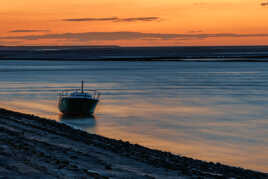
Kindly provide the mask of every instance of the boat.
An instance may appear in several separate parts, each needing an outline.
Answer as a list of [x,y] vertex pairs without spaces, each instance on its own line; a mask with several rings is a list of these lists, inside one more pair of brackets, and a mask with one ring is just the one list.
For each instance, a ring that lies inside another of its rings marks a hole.
[[65,115],[91,115],[93,114],[98,103],[100,98],[100,93],[96,90],[85,90],[84,87],[84,81],[82,81],[81,85],[81,89],[71,90],[64,90],[59,93],[58,107],[61,112]]

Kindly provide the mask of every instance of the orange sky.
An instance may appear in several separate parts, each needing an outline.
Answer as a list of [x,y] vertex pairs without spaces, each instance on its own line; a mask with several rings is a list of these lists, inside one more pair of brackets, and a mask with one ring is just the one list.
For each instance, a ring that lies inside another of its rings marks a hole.
[[[5,0],[0,7],[0,45],[98,45],[151,46],[174,45],[178,46],[185,45],[268,45],[268,1],[264,0],[154,0],[100,0],[96,1],[84,0],[48,0],[44,1],[28,0]],[[136,32],[141,33],[134,37],[130,34],[119,34],[122,32]],[[97,37],[93,32],[100,32],[99,36],[104,36],[107,38]],[[164,38],[164,36],[170,34],[174,35],[170,38]],[[109,34],[100,34],[103,32],[113,32]],[[66,32],[71,34],[67,37]]]

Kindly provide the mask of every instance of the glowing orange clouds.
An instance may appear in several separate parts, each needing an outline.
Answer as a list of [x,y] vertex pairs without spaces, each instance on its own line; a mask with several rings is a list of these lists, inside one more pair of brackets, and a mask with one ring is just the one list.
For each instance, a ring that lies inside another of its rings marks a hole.
[[[95,2],[84,0],[71,0],[67,2],[62,0],[53,1],[49,0],[40,2],[32,0],[14,0],[11,2],[2,2],[0,9],[0,22],[2,25],[0,31],[0,45],[90,45],[95,44],[102,45],[118,45],[135,46],[139,45],[143,46],[172,45],[267,45],[268,36],[264,35],[267,31],[268,25],[266,19],[268,8],[266,1],[260,2],[256,2],[249,0],[240,1],[236,0],[224,0],[216,1],[208,0],[200,2],[193,0],[175,1],[177,0],[135,0],[126,1],[120,0],[115,1],[109,0],[102,0]],[[152,38],[151,36],[143,38],[132,38],[132,36],[110,40],[113,36],[109,37],[109,40],[96,38],[86,38],[82,40],[78,38],[51,38],[52,36],[57,37],[66,35],[67,33],[74,34],[83,34],[95,32],[111,33],[126,32],[130,33],[151,34],[162,34],[166,35],[171,34],[183,35],[188,37],[193,35],[200,36],[203,34],[215,34],[207,38]],[[238,34],[238,36],[220,36],[216,34]],[[38,36],[41,38],[29,38]]]

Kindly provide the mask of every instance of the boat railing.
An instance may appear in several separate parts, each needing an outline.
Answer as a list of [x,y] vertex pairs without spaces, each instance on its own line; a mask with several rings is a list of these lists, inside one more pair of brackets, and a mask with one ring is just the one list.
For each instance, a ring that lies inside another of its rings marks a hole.
[[[58,96],[61,97],[69,97],[73,95],[71,94],[78,92],[76,93],[81,93],[81,89],[69,89],[65,90],[62,90],[58,92]],[[101,93],[96,90],[94,90],[84,89],[83,92],[85,94],[90,94],[92,99],[94,99],[98,100],[100,97]]]

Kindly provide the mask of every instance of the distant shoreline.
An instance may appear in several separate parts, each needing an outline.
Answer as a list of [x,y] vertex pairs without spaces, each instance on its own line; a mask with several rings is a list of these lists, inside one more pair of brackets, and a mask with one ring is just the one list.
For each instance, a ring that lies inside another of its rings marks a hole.
[[[0,176],[5,177],[34,176],[42,177],[75,176],[81,176],[105,178],[114,175],[129,177],[161,178],[165,176],[190,178],[194,177],[215,178],[268,178],[268,174],[225,165],[218,163],[206,162],[172,154],[172,153],[153,150],[136,144],[108,138],[78,130],[61,123],[36,116],[12,111],[0,108],[0,146],[1,150],[0,155],[0,159],[7,161],[0,166]],[[136,171],[135,173],[128,170],[134,167]]]
[[103,48],[108,47],[125,48],[153,48],[157,47],[164,48],[176,47],[180,48],[189,47],[210,47],[268,47],[268,43],[267,45],[215,45],[217,46],[201,45],[203,46],[194,45],[182,46],[184,45],[176,46],[130,46],[112,45],[20,45],[16,46],[16,45],[11,46],[7,45],[0,45],[0,49],[1,47],[8,48],[37,48],[52,47],[56,47],[61,48],[68,47],[91,48]]
[[125,62],[130,61],[137,62],[141,61],[148,62],[155,62],[159,61],[166,62],[268,62],[268,56],[252,56],[248,57],[200,57],[196,58],[184,57],[158,57],[132,58],[91,58],[41,58],[12,58],[0,57],[0,61],[8,60],[13,61],[127,61]]
[[16,46],[12,47],[0,47],[0,60],[32,60],[55,61],[176,61],[180,62],[183,61],[218,62],[264,62],[268,61],[268,46],[220,46],[186,47],[131,47],[109,46]]

